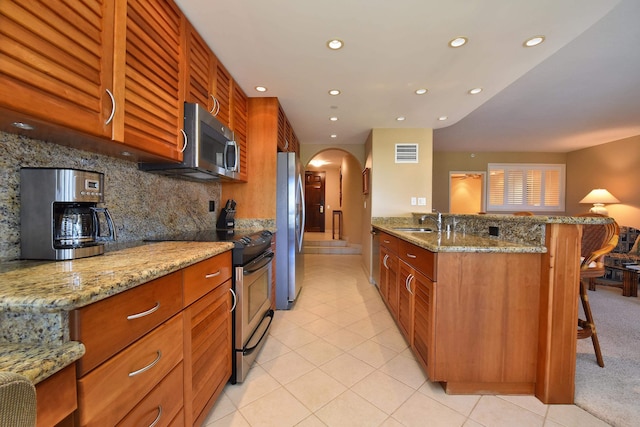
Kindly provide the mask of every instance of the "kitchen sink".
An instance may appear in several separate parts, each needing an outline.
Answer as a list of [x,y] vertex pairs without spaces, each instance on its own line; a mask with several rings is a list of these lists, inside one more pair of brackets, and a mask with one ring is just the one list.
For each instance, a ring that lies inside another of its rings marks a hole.
[[393,228],[395,231],[412,232],[425,232],[429,233],[434,231],[434,230],[430,228],[420,227],[395,227]]

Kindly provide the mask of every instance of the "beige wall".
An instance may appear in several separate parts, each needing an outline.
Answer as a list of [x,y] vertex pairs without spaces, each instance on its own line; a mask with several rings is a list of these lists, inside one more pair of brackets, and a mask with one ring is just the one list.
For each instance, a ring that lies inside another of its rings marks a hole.
[[483,187],[483,180],[482,176],[466,176],[464,177],[451,177],[450,182],[451,188],[450,213],[469,214],[477,213],[483,210],[483,198],[484,194]]
[[[373,129],[371,141],[371,188],[372,192],[371,203],[372,217],[405,216],[410,216],[411,212],[431,212],[432,204],[433,153],[433,134],[432,129]],[[395,163],[395,147],[396,143],[418,143],[418,163]],[[426,197],[426,206],[411,206],[411,197]]]
[[610,215],[617,220],[618,224],[640,228],[640,135],[629,138],[575,151],[567,154],[567,195],[566,206],[567,214],[574,214],[587,211],[591,205],[580,204],[579,201],[594,188],[607,188],[621,203],[606,206]]
[[[433,153],[433,208],[442,212],[447,212],[449,208],[449,171],[487,171],[488,163],[533,163],[566,164],[567,156],[565,153],[541,153],[529,152],[525,153],[513,152],[480,152],[476,153],[466,152],[445,152],[437,151]],[[569,181],[568,174],[567,175],[567,181]]]

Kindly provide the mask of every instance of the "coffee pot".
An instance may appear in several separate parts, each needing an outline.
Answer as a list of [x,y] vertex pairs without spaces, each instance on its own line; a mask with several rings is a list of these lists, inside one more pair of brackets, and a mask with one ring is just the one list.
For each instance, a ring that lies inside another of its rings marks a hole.
[[[60,203],[54,209],[55,224],[54,225],[55,234],[54,241],[54,247],[58,248],[79,247],[107,241],[114,241],[116,236],[112,218],[107,208],[100,208],[89,205],[78,204],[74,203]],[[105,235],[103,231],[105,223],[108,231]],[[104,221],[100,221],[100,215],[104,216]]]

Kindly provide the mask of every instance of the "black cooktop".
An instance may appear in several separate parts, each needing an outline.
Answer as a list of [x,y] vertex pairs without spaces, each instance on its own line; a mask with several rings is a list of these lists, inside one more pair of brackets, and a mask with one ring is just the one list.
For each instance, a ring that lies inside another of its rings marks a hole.
[[233,265],[243,265],[270,248],[273,233],[268,230],[261,230],[257,231],[253,230],[229,229],[213,229],[179,233],[161,236],[145,239],[145,241],[152,242],[169,241],[202,242],[234,242],[233,257]]

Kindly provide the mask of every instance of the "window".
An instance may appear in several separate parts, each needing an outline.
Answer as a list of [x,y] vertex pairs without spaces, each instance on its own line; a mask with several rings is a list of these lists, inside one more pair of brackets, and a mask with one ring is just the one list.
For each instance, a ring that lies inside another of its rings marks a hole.
[[556,212],[565,210],[565,164],[497,164],[488,164],[489,180],[488,184],[487,205],[487,211],[520,211],[518,210]]

